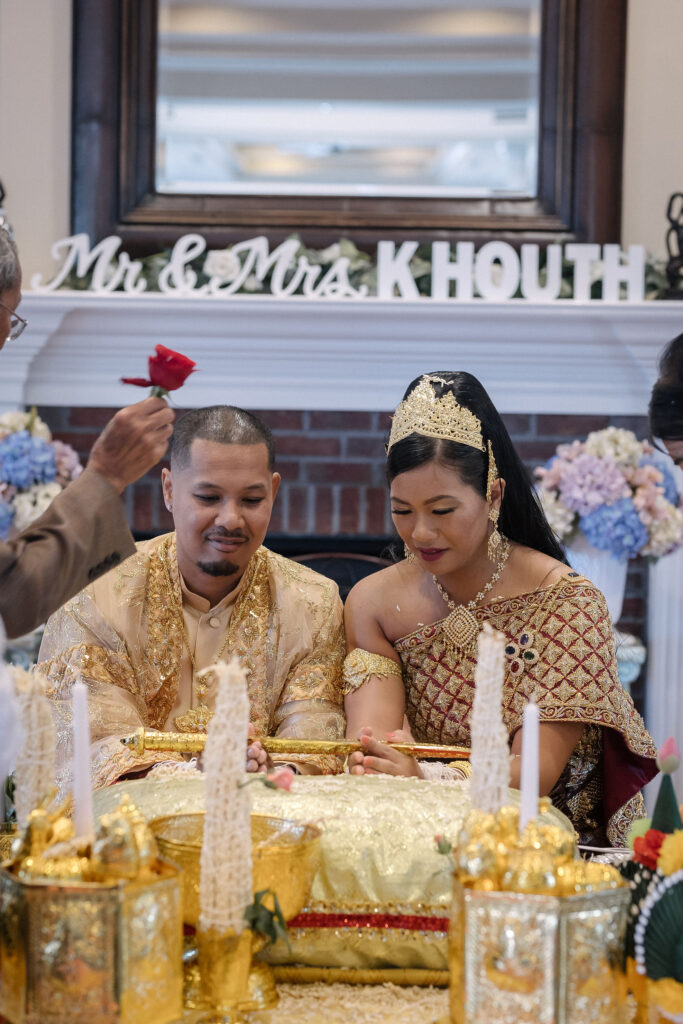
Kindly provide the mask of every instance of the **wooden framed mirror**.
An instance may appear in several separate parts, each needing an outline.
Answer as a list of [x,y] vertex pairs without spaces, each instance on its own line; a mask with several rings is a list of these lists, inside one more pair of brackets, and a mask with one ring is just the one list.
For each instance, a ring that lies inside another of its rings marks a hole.
[[[120,234],[129,253],[153,252],[171,243],[181,234],[196,229],[214,246],[265,233],[274,243],[296,231],[309,245],[326,245],[344,235],[367,247],[380,239],[471,239],[482,242],[494,236],[514,242],[564,240],[615,242],[620,240],[621,179],[626,16],[626,0],[539,0],[537,148],[533,188],[466,195],[457,194],[458,186],[427,194],[399,186],[384,195],[380,186],[363,195],[356,186],[332,195],[300,185],[288,193],[286,185],[253,189],[242,183],[237,191],[201,191],[200,185],[184,192],[159,186],[157,131],[160,37],[160,0],[74,0],[74,46],[72,228],[97,240],[109,234]],[[477,11],[477,0],[443,0],[429,6]],[[235,0],[230,9],[270,6],[273,0]],[[489,0],[486,7],[520,8],[510,0]],[[298,0],[291,8],[318,7],[308,0]],[[185,8],[199,8],[195,0],[185,0]],[[378,0],[377,8],[401,7]],[[219,0],[202,7],[219,7]]]

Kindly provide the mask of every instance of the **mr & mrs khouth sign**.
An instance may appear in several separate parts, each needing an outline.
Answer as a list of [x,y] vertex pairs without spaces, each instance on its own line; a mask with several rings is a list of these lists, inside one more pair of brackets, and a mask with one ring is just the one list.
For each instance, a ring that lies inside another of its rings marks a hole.
[[248,239],[223,250],[208,250],[205,238],[192,232],[179,238],[170,252],[133,260],[121,247],[121,239],[112,235],[92,246],[87,234],[76,234],[53,244],[52,257],[60,263],[57,273],[46,283],[40,274],[30,280],[34,292],[50,292],[71,287],[97,294],[159,292],[167,295],[229,298],[238,294],[263,293],[279,299],[296,296],[311,300],[348,299],[471,301],[503,302],[512,300],[547,303],[562,298],[582,304],[595,299],[597,290],[600,302],[642,302],[644,297],[645,253],[643,246],[632,245],[624,252],[616,244],[551,244],[543,249],[534,244],[523,244],[519,251],[504,241],[490,241],[476,250],[473,243],[436,241],[425,247],[414,241],[379,241],[376,258],[360,251],[347,239],[321,250],[308,249],[294,236],[272,248],[265,236]]

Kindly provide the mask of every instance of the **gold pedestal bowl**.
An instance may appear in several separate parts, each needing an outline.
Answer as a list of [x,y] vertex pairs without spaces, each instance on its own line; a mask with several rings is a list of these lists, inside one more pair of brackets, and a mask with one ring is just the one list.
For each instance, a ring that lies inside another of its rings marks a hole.
[[[254,893],[264,890],[275,892],[286,922],[296,917],[308,900],[319,861],[321,831],[317,826],[264,815],[251,815],[252,844],[252,884]],[[204,823],[204,812],[163,817],[150,821],[150,827],[157,840],[160,854],[183,869],[183,915],[185,924],[197,928],[199,920],[200,857]],[[273,973],[266,963],[254,959],[249,977],[249,997],[238,1007],[242,1011],[270,1008],[276,1004],[277,998]],[[196,999],[199,977],[194,946],[186,953],[186,1006],[198,1005]],[[261,936],[254,934],[251,951],[256,954],[265,943]],[[272,901],[268,895],[263,902],[272,907]]]

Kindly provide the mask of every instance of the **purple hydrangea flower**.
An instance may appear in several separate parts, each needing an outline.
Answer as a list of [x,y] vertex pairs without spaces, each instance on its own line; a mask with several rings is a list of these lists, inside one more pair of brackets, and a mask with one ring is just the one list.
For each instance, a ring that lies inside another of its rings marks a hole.
[[611,505],[604,505],[581,517],[578,525],[591,545],[601,550],[610,552],[617,559],[634,558],[649,542],[649,532],[641,521],[632,500],[628,498],[624,498]]
[[26,429],[9,435],[0,442],[0,479],[20,489],[26,489],[34,484],[52,482],[57,474],[56,456],[53,446],[43,439],[31,436]]
[[610,505],[630,496],[631,490],[615,461],[607,457],[599,457],[583,453],[570,462],[564,463],[562,476],[558,484],[558,497],[566,507],[584,516],[604,505]]
[[4,539],[7,537],[13,522],[14,516],[14,510],[8,502],[0,501],[0,538]]

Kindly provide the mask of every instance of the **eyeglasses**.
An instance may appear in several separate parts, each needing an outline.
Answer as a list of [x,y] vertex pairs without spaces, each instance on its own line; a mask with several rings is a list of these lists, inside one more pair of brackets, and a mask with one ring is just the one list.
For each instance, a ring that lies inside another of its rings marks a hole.
[[4,303],[0,302],[0,306],[10,314],[10,330],[6,340],[14,341],[14,340],[18,339],[28,324],[28,321],[7,307]]

